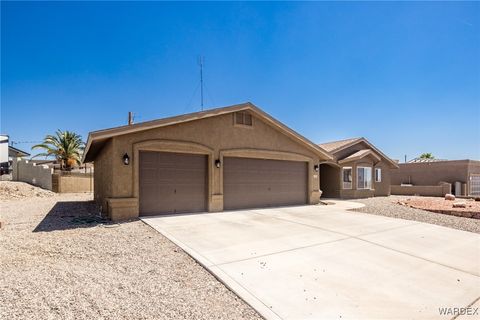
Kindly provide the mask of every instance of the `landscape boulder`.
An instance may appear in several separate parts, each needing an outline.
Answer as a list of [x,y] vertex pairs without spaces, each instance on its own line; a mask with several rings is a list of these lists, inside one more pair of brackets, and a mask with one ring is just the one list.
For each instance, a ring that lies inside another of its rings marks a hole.
[[464,201],[457,201],[459,202],[454,202],[452,206],[454,207],[452,208],[466,208],[466,202]]
[[454,195],[452,194],[446,194],[445,196],[445,200],[449,200],[454,201],[456,199]]

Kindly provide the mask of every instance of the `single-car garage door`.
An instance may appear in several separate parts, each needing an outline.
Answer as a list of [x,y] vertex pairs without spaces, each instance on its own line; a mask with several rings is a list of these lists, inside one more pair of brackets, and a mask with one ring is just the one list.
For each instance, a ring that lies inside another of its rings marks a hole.
[[140,215],[149,215],[175,213],[190,212],[201,212],[207,210],[207,156],[203,155],[161,152],[142,151],[140,152],[139,171],[139,187]]
[[307,204],[308,179],[307,162],[287,161],[244,158],[230,157],[224,157],[223,179],[224,187],[224,209],[232,209],[251,208],[290,205]]

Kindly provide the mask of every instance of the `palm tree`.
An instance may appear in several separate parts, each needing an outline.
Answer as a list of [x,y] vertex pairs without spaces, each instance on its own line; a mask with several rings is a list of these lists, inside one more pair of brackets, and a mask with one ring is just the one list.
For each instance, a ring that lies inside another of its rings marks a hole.
[[422,153],[419,158],[422,159],[433,159],[435,158],[432,153]]
[[69,170],[76,164],[80,164],[81,154],[84,149],[84,143],[81,138],[81,136],[73,132],[57,130],[55,135],[47,135],[44,139],[43,143],[33,146],[32,149],[43,149],[46,151],[37,155],[34,157],[41,156],[54,156],[61,166],[61,170]]

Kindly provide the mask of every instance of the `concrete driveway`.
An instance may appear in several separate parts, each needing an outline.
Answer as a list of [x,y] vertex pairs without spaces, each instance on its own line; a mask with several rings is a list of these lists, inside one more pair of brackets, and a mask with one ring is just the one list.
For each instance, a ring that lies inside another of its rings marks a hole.
[[[440,308],[460,308],[471,307],[468,312],[473,313],[480,305],[480,235],[429,224],[347,211],[349,203],[344,202],[329,206],[307,206],[235,211],[216,213],[151,217],[143,218],[145,222],[166,236],[183,249],[268,319],[453,319],[455,309],[444,309],[447,315],[440,315]],[[463,318],[480,319],[478,313]]]

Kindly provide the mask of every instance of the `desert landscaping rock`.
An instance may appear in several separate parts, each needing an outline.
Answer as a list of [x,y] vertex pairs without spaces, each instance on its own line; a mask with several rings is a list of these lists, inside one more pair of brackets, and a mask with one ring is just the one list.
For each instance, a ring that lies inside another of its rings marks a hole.
[[459,202],[455,202],[452,204],[453,208],[466,208],[467,206],[466,202],[464,201],[457,201]]
[[452,194],[446,194],[445,196],[445,200],[449,200],[452,201],[456,199],[456,197]]
[[180,249],[160,234],[140,221],[117,224],[112,224],[94,215],[97,211],[88,194],[53,195],[42,198],[35,195],[28,197],[11,196],[14,200],[4,201],[3,192],[0,207],[6,225],[0,231],[0,319],[262,319],[257,313]]
[[[471,232],[480,233],[480,219],[474,219],[466,217],[462,217],[427,211],[410,207],[407,204],[409,199],[414,199],[425,200],[431,197],[391,196],[389,197],[379,197],[363,199],[356,199],[355,201],[363,203],[367,206],[354,210],[356,211],[380,215],[392,217],[429,223],[448,227]],[[452,202],[443,200],[443,198],[434,198],[450,203],[450,210],[452,207]],[[404,203],[402,205],[398,203]]]

